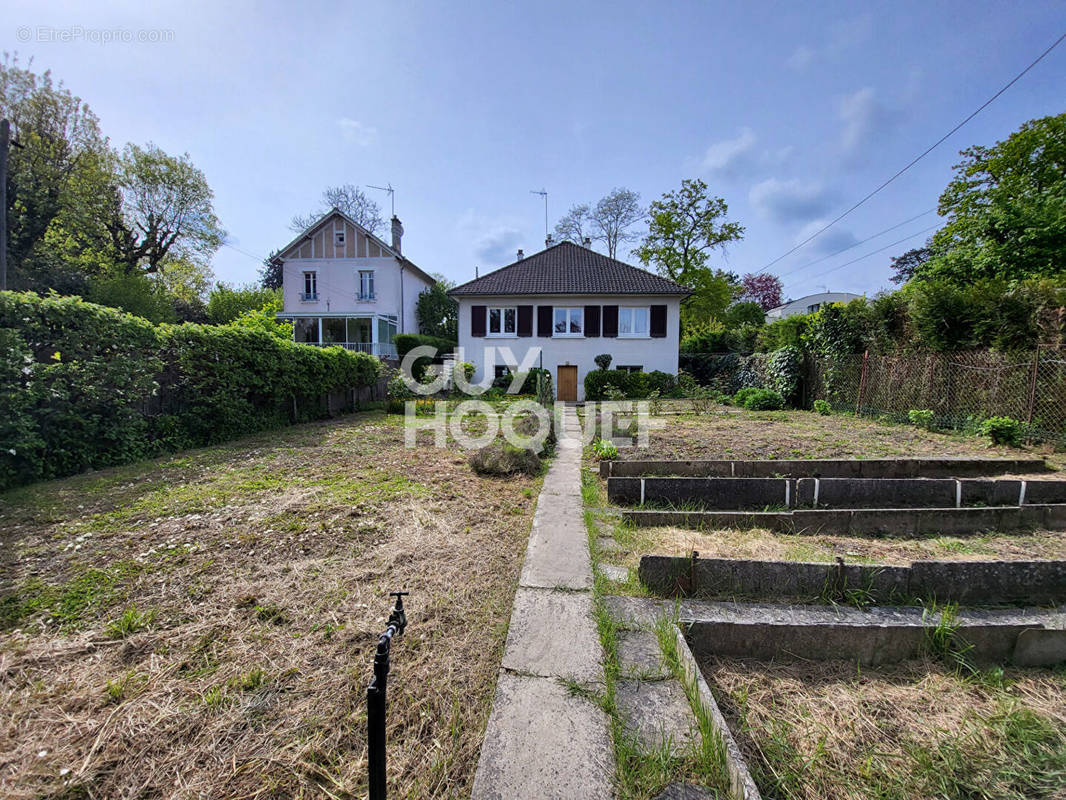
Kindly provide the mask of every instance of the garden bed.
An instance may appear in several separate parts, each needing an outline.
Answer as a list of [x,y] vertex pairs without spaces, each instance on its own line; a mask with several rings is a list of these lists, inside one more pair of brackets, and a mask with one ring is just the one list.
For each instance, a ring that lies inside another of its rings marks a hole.
[[0,496],[4,586],[0,587],[0,740],[0,793],[7,797],[78,796],[358,796],[366,791],[365,697],[374,646],[390,609],[389,590],[408,590],[408,632],[394,645],[388,721],[390,795],[440,798],[466,795],[472,782],[539,483],[535,478],[490,479],[476,476],[458,449],[404,449],[402,419],[374,413],[288,429],[173,457],[28,487]]
[[787,664],[710,658],[700,666],[764,797],[828,800],[870,798],[1060,798],[1066,776],[1066,677],[1061,670],[1007,668],[974,673],[948,668],[938,661],[921,659],[890,666],[857,668],[853,662],[817,662]]

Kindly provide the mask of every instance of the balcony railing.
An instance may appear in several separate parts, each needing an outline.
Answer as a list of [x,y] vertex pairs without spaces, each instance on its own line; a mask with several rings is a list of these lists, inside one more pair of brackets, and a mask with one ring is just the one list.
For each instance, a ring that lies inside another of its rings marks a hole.
[[301,292],[300,297],[301,301],[317,301],[318,297],[317,292],[312,292],[310,293],[306,292]]
[[398,357],[394,343],[374,343],[360,342],[356,343],[340,342],[310,342],[306,344],[323,347],[339,346],[351,351],[368,353],[383,358],[390,358],[394,359]]
[[358,293],[357,298],[360,301],[371,301],[375,300],[375,294],[372,292],[366,293]]

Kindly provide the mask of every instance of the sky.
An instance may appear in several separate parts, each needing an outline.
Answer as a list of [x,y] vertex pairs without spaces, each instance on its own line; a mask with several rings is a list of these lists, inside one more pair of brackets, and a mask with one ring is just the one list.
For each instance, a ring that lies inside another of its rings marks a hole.
[[[72,3],[6,0],[0,23],[0,47],[39,71],[47,69],[93,108],[113,146],[151,141],[173,154],[187,153],[207,177],[228,239],[211,264],[217,279],[238,284],[256,280],[261,258],[291,240],[290,217],[317,210],[322,189],[332,184],[391,185],[405,230],[403,253],[425,270],[461,282],[544,247],[544,200],[530,190],[547,189],[550,226],[573,204],[595,201],[617,186],[638,191],[645,205],[690,178],[702,178],[746,230],[743,240],[711,255],[711,265],[742,274],[759,271],[869,192],[974,111],[1066,31],[1066,5],[1061,0],[838,2],[499,2],[292,2]],[[968,124],[867,204],[768,270],[782,278],[789,298],[827,289],[871,294],[891,286],[889,257],[921,244],[939,222],[934,209],[963,147],[1000,141],[1027,120],[1066,111],[1066,42]],[[370,195],[389,213],[386,193],[366,188]]]

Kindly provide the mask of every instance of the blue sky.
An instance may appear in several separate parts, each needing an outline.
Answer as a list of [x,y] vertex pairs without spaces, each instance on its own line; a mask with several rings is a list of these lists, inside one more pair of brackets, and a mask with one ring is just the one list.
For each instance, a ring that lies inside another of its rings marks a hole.
[[[552,223],[573,203],[595,200],[617,185],[635,189],[647,203],[691,177],[701,177],[729,203],[731,217],[747,227],[746,237],[712,262],[740,273],[757,271],[884,180],[974,110],[1066,30],[1066,6],[1058,0],[858,3],[680,2],[477,2],[92,4],[6,1],[0,47],[51,71],[94,109],[113,144],[153,141],[171,153],[187,152],[208,177],[230,243],[213,258],[216,277],[233,283],[255,280],[259,258],[290,240],[289,218],[316,208],[321,189],[332,183],[393,184],[405,229],[404,252],[423,268],[461,282],[512,260],[518,246],[528,253],[543,247],[543,204],[531,189],[547,188]],[[792,297],[822,289],[873,293],[889,284],[888,258],[922,242],[924,234],[852,264],[845,263],[937,223],[932,212],[837,257],[822,257],[935,207],[962,147],[1002,139],[1027,119],[1062,112],[1066,103],[1066,43],[904,177],[824,235],[774,266]],[[162,43],[88,41],[100,29],[171,31]],[[69,31],[78,41],[38,41],[40,27]]]

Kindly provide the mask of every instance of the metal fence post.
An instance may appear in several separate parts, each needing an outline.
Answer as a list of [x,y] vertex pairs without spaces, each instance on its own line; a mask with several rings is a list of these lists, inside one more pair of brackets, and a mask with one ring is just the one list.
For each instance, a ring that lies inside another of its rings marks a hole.
[[402,597],[409,592],[392,592],[389,597],[396,597],[396,604],[390,615],[385,632],[379,637],[374,660],[374,676],[367,690],[368,758],[368,780],[369,800],[386,800],[386,739],[385,735],[386,719],[387,678],[390,668],[390,648],[393,635],[402,635],[407,623]]

